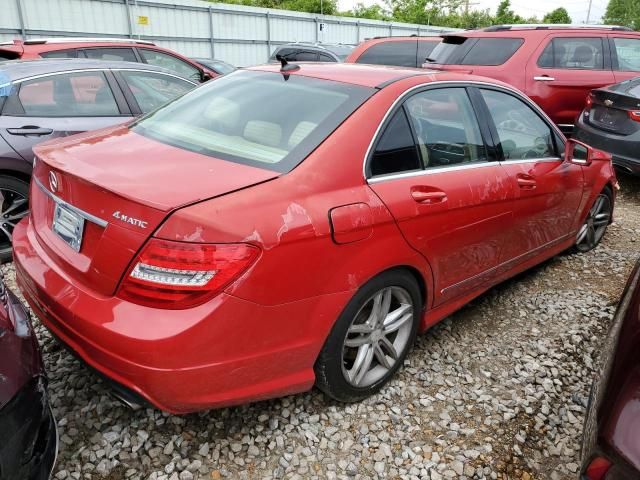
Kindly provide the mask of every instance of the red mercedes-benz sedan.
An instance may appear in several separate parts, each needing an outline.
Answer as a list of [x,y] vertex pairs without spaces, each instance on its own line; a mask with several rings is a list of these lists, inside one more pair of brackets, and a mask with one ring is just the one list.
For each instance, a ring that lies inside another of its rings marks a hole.
[[166,411],[184,412],[263,399],[308,390],[315,384],[330,396],[343,401],[359,400],[379,390],[402,364],[418,331],[423,331],[493,285],[572,246],[584,251],[597,246],[612,218],[616,182],[609,155],[566,139],[536,105],[510,86],[463,74],[345,64],[268,65],[239,71],[207,84],[133,123],[37,146],[30,199],[31,213],[13,230],[14,255],[19,287],[43,323],[86,362],[119,386]]

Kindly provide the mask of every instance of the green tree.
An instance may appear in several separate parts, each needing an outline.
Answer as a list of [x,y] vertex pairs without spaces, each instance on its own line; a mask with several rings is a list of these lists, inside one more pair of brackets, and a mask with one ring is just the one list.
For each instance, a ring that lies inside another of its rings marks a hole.
[[383,7],[377,4],[374,4],[370,6],[366,6],[360,2],[355,5],[351,11],[341,13],[342,15],[355,17],[358,18],[362,18],[380,20],[391,20],[391,18],[383,8]]
[[510,0],[502,0],[499,5],[496,14],[494,21],[495,24],[510,24],[525,23],[526,20],[521,17],[513,12],[510,8]]
[[604,18],[603,17],[604,23],[625,26],[632,28],[636,30],[640,28],[640,0],[610,0],[607,7]]
[[549,24],[568,24],[572,23],[571,17],[569,15],[567,11],[564,7],[560,7],[546,14],[543,18],[542,22]]

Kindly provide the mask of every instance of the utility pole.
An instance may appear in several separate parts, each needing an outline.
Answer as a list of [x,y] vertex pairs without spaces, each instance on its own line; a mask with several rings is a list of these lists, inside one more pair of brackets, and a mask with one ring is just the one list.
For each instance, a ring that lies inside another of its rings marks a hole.
[[586,24],[589,24],[590,19],[590,15],[592,6],[592,0],[589,0],[588,11],[587,10]]

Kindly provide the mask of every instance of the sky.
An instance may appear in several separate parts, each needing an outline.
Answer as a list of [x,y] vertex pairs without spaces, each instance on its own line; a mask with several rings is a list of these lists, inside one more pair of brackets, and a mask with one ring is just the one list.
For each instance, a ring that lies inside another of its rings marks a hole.
[[[574,23],[585,23],[589,4],[589,0],[568,0],[564,1],[552,0],[511,0],[511,7],[514,12],[526,18],[533,16],[540,18],[546,13],[561,6],[566,8]],[[591,14],[589,19],[589,23],[599,23],[607,6],[608,0],[592,0]],[[469,0],[471,8],[484,10],[489,8],[494,15],[500,0]],[[366,5],[370,5],[376,3],[383,4],[383,0],[338,0],[339,10],[349,10],[360,1]]]

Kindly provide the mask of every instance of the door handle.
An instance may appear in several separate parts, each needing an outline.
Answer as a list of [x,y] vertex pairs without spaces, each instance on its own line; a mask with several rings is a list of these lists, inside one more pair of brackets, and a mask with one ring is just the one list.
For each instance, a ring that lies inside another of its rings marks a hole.
[[45,128],[38,127],[38,126],[27,125],[19,128],[8,128],[7,132],[13,135],[30,136],[30,135],[37,136],[49,135],[49,134],[53,133],[53,129]]
[[539,76],[535,76],[532,78],[536,81],[554,81],[555,79],[556,78],[546,75],[543,75]]
[[444,202],[447,198],[446,193],[441,191],[424,191],[417,189],[412,189],[411,194],[412,198],[417,202],[423,204],[431,204],[440,203]]
[[537,184],[535,180],[531,177],[525,176],[518,176],[517,178],[517,182],[520,187],[524,189],[535,189]]

